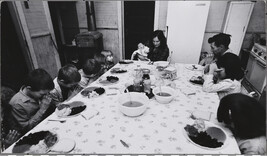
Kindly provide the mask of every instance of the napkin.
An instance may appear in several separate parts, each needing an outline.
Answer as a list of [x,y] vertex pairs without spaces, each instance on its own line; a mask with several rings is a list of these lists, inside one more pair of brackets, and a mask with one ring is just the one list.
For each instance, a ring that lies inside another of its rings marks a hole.
[[88,109],[84,111],[81,113],[81,115],[84,119],[89,120],[95,116],[99,114],[99,112],[97,110],[93,109]]
[[180,90],[184,93],[184,94],[188,96],[191,95],[195,95],[196,93],[197,92],[193,90],[188,88],[184,88]]
[[202,119],[208,121],[210,120],[211,116],[211,112],[198,110],[194,110],[196,111],[192,112],[192,115],[197,119]]

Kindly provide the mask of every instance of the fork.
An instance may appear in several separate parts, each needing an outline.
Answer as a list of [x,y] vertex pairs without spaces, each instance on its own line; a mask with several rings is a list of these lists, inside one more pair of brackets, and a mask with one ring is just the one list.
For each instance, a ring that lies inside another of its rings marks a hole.
[[65,123],[67,121],[65,120],[58,120],[50,119],[47,121],[56,121],[61,123]]

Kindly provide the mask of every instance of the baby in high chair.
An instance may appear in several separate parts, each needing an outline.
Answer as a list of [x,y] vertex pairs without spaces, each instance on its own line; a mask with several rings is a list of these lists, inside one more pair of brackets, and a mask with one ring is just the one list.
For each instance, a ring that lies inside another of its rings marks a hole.
[[131,57],[131,60],[136,60],[145,61],[149,61],[149,59],[147,57],[149,52],[149,48],[142,43],[139,43],[138,45],[138,49],[135,51],[133,53]]

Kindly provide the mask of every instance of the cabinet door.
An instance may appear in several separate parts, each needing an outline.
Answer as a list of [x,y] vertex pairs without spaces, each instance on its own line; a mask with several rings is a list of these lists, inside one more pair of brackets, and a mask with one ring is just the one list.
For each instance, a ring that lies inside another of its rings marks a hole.
[[167,37],[167,43],[169,47],[170,51],[173,51],[172,58],[172,62],[197,64],[198,63],[202,45],[206,24],[209,10],[210,2],[208,1],[168,1],[167,24],[168,28]]
[[247,26],[250,19],[251,14],[254,6],[254,2],[247,1],[244,1],[240,2],[230,2],[230,4],[227,16],[225,23],[223,32],[227,34],[228,34],[232,35],[231,40],[231,42],[229,46],[235,54],[239,55],[240,50],[243,42],[244,36],[246,32]]

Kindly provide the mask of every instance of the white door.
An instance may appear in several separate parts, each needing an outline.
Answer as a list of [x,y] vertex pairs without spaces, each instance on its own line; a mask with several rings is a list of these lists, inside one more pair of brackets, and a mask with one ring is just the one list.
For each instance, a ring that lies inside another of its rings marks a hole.
[[247,1],[243,1],[241,2],[231,2],[229,8],[223,32],[231,35],[231,42],[229,46],[229,47],[235,54],[239,55],[240,50],[243,42],[244,36],[246,32],[247,27],[252,11],[254,6],[254,2]]
[[173,51],[172,62],[179,63],[188,63],[197,64],[199,59],[205,30],[208,14],[209,11],[210,1],[169,1],[168,3],[167,24],[168,28],[167,37],[167,43],[169,47],[170,51]]

